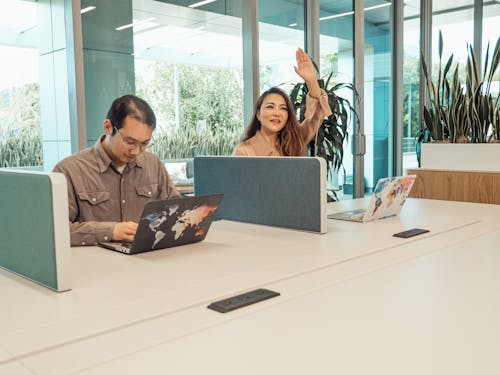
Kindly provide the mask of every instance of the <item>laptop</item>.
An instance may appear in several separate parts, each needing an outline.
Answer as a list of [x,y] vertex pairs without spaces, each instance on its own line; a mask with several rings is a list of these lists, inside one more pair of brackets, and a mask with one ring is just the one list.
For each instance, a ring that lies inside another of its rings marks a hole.
[[416,179],[416,175],[391,177],[379,179],[373,193],[367,209],[360,209],[340,212],[328,215],[328,218],[333,219],[345,220],[359,222],[367,222],[399,214],[405,202]]
[[212,194],[200,196],[151,201],[145,205],[133,242],[100,242],[99,246],[127,254],[134,254],[188,244],[204,241],[224,194]]

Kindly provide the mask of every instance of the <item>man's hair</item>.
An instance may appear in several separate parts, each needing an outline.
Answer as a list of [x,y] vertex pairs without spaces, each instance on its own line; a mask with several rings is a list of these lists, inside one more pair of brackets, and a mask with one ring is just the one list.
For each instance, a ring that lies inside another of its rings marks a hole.
[[[154,130],[156,126],[156,117],[151,107],[142,99],[133,95],[125,95],[114,100],[109,109],[106,117],[111,121],[112,125],[118,129],[123,128],[123,123],[126,117],[129,116],[149,126]],[[113,134],[115,131],[113,128]]]

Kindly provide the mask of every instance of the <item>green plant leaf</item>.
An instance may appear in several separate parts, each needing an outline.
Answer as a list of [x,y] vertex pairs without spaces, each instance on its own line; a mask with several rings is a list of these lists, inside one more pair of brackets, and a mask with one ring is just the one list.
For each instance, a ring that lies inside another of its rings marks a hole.
[[441,30],[439,30],[438,41],[438,48],[439,60],[441,60],[443,52],[443,39]]

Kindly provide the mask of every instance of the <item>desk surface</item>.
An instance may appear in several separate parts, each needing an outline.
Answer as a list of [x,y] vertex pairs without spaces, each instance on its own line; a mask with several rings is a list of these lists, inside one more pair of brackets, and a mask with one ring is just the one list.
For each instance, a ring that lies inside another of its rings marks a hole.
[[220,324],[203,329],[193,334],[166,341],[85,370],[83,374],[109,374],[160,373],[165,369],[174,374],[349,374],[353,375],[380,374],[451,374],[500,374],[500,324],[498,318],[500,311],[500,297],[497,289],[500,284],[500,252],[488,245],[500,242],[500,231],[488,233],[450,248],[421,257],[298,296],[290,296],[293,285],[274,284],[270,287],[284,291],[284,297],[252,311],[234,315]]
[[[500,206],[409,199],[400,216],[365,224],[329,220],[328,233],[324,235],[232,222],[216,222],[205,241],[199,244],[133,256],[128,256],[92,247],[73,249],[73,291],[57,294],[2,271],[0,275],[0,297],[7,307],[1,309],[0,332],[0,372],[6,369],[28,369],[36,373],[64,373],[93,368],[128,354],[132,362],[149,352],[148,348],[172,345],[213,330],[223,330],[233,320],[275,305],[285,306],[288,300],[304,298],[375,273],[385,267],[436,252],[471,241],[496,229],[500,218]],[[283,296],[224,316],[207,310],[205,306],[213,300],[261,286],[276,288]],[[431,233],[408,240],[393,238],[392,233],[417,226],[431,229]],[[347,209],[362,205],[363,200],[335,203],[329,210]],[[121,360],[113,364],[121,366]]]

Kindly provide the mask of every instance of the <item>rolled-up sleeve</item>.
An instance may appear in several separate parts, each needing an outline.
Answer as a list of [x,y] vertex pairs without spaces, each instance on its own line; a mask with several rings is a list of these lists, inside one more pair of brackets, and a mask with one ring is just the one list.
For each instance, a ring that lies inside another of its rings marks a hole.
[[324,118],[332,114],[328,101],[328,97],[327,93],[323,90],[321,90],[321,94],[317,99],[307,94],[306,99],[306,111],[304,115],[304,121],[300,124],[300,128],[301,134],[306,144],[310,142],[313,139],[322,123]]

